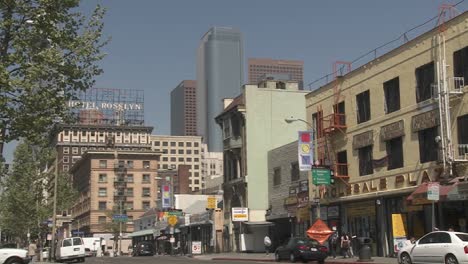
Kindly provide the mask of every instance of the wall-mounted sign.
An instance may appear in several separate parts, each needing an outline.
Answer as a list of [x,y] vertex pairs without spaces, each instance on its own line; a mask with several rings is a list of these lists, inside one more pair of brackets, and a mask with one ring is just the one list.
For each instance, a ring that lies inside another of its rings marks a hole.
[[162,188],[162,207],[165,208],[170,208],[172,207],[171,202],[171,190],[170,185],[163,185]]
[[298,159],[299,167],[300,171],[310,171],[314,159],[313,155],[314,151],[313,142],[313,132],[311,131],[299,131],[298,134]]
[[440,186],[438,182],[431,182],[429,183],[428,184],[427,195],[427,199],[430,200],[434,201],[438,201],[440,197],[439,194]]
[[312,180],[314,185],[330,185],[331,173],[330,169],[328,168],[314,166],[312,169]]
[[233,207],[232,210],[232,220],[233,222],[248,221],[249,219],[249,217],[248,208],[237,207]]
[[217,200],[215,196],[209,196],[207,199],[207,204],[206,208],[211,209],[216,209],[217,207]]
[[300,181],[299,186],[299,190],[300,192],[304,191],[308,191],[309,188],[308,183],[309,185],[308,180],[302,180],[304,181]]

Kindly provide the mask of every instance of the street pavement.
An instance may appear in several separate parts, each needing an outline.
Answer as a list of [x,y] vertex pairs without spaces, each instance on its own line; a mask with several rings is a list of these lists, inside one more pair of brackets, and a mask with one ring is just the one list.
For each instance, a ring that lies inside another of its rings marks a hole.
[[[188,256],[167,256],[139,257],[96,257],[86,258],[85,263],[94,264],[125,264],[129,263],[148,264],[153,264],[156,262],[159,264],[188,264],[193,263],[193,264],[210,262],[215,263],[221,263],[225,264],[242,262],[246,263],[265,262],[274,262],[274,254],[267,255],[264,253],[220,253],[218,254],[208,254]],[[327,258],[325,262],[328,264],[340,264],[363,263],[386,264],[397,264],[397,258],[372,257],[372,262],[366,261],[360,262],[358,258],[345,258],[339,257],[335,259],[331,258]],[[33,262],[36,264],[51,264],[46,262]],[[288,263],[288,261],[282,261],[282,263]],[[309,263],[317,263],[312,261]]]

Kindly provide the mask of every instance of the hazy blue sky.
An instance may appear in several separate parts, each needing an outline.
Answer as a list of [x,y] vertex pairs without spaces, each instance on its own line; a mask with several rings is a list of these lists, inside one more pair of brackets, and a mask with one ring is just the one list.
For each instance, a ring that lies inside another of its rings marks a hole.
[[[98,2],[109,9],[105,18],[105,34],[112,37],[112,41],[105,49],[108,55],[101,63],[105,73],[98,78],[96,87],[111,88],[141,89],[145,91],[145,119],[147,124],[154,127],[154,134],[170,134],[170,92],[182,80],[196,78],[196,51],[201,37],[211,26],[226,26],[239,28],[243,34],[245,58],[258,57],[304,60],[304,78],[306,84],[330,72],[334,61],[339,60],[351,61],[363,54],[399,36],[408,29],[420,24],[437,15],[437,8],[444,1],[436,0],[398,0],[384,1],[370,0],[342,1],[328,0],[324,1],[304,0],[165,0],[105,0],[101,1],[85,0],[82,5],[83,10],[90,11]],[[456,7],[461,12],[465,12],[467,5],[468,0]],[[7,160],[11,160],[12,144],[7,147]]]

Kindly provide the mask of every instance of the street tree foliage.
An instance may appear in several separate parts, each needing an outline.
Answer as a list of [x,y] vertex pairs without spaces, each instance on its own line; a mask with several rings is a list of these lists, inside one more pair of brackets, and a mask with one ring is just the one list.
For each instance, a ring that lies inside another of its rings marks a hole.
[[[27,142],[22,142],[16,149],[12,169],[5,175],[3,175],[1,183],[3,191],[0,197],[0,227],[10,235],[19,239],[19,241],[25,241],[29,229],[32,238],[40,236],[44,221],[52,216],[53,204],[53,188],[54,172],[46,169],[48,165],[55,156],[55,153],[49,148],[35,146]],[[59,174],[57,179],[58,183],[57,206],[59,212],[70,207],[77,197],[77,192],[70,184],[69,176],[65,174]]]
[[121,222],[113,219],[114,214],[115,215],[120,215],[124,213],[126,213],[125,205],[124,204],[120,202],[116,202],[116,204],[113,208],[112,210],[107,212],[106,215],[109,221],[108,221],[103,225],[104,229],[105,232],[109,232],[113,235],[114,243],[113,247],[114,249],[118,249],[119,248],[119,251],[123,251],[119,247],[118,241],[119,241],[119,237],[121,232],[126,232],[127,230],[127,223],[125,222]]
[[4,132],[6,142],[20,138],[26,138],[34,142],[49,131],[54,121],[59,120],[66,121],[71,119],[66,104],[78,91],[84,91],[93,86],[95,77],[102,73],[102,69],[96,64],[105,56],[100,49],[107,43],[108,39],[102,39],[104,9],[98,6],[88,18],[78,11],[80,0],[0,0],[0,130]]

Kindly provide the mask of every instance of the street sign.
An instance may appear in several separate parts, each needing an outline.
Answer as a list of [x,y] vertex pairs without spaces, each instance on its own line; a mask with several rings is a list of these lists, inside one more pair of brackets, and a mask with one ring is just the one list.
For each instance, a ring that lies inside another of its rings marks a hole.
[[113,220],[119,222],[127,222],[128,220],[128,215],[122,214],[117,214],[113,215]]
[[169,216],[167,221],[169,225],[173,226],[177,224],[178,220],[178,217],[173,215],[171,216]]
[[439,200],[439,192],[440,186],[438,182],[430,182],[429,184],[428,182],[427,198],[428,200],[432,200],[437,201]]
[[207,199],[207,204],[206,208],[211,209],[216,209],[217,205],[217,200],[215,196],[209,196]]
[[201,241],[192,241],[192,254],[201,254]]
[[183,212],[181,211],[169,211],[167,212],[168,216],[174,215],[172,216],[182,216],[183,214]]
[[321,167],[312,167],[312,176],[313,184],[316,185],[330,185],[330,181],[331,175],[330,169]]
[[238,207],[233,207],[232,210],[232,221],[248,221],[249,219],[249,217],[248,208]]

